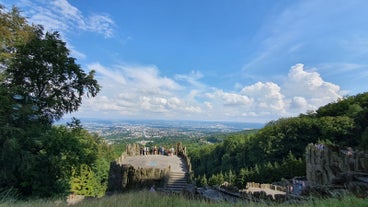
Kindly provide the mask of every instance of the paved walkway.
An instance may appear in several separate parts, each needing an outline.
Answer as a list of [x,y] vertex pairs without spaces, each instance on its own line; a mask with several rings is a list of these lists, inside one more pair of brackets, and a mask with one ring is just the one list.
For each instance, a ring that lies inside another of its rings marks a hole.
[[137,156],[127,157],[123,160],[123,164],[129,164],[136,168],[138,167],[143,168],[166,168],[170,166],[171,166],[171,172],[188,172],[188,170],[184,160],[176,155],[172,156],[158,155],[140,155],[142,156]]

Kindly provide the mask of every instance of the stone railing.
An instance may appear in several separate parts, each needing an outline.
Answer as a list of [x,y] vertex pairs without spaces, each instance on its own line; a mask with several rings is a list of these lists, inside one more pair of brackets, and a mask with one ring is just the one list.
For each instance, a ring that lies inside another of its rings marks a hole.
[[194,175],[193,170],[192,172],[192,167],[190,159],[187,153],[186,147],[181,144],[183,143],[177,143],[176,146],[177,151],[177,155],[183,158],[186,165],[188,169],[188,175],[189,173],[188,179],[188,183],[192,182]]

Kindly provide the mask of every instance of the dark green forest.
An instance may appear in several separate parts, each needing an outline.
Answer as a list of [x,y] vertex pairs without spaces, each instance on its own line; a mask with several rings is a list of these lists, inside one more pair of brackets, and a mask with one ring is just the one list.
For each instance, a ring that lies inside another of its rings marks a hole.
[[103,195],[106,189],[109,166],[110,162],[113,158],[113,152],[103,139],[83,129],[79,120],[75,119],[65,126],[53,126],[64,114],[77,111],[82,102],[82,98],[86,96],[95,97],[101,88],[94,78],[94,70],[86,74],[77,63],[75,59],[69,56],[69,51],[57,32],[45,33],[41,25],[29,25],[16,8],[9,10],[0,5],[0,113],[0,195],[14,195],[21,198],[28,197],[43,197],[62,196],[72,193],[94,196]]
[[197,184],[201,185],[210,184],[219,184],[225,180],[232,184],[242,187],[248,182],[252,181],[266,183],[278,181],[283,178],[288,179],[297,176],[305,176],[305,148],[308,143],[320,143],[342,147],[352,147],[356,149],[365,150],[368,148],[368,93],[364,93],[353,96],[347,97],[319,108],[318,110],[305,114],[301,114],[297,117],[285,118],[270,122],[264,127],[255,133],[249,134],[244,133],[232,134],[225,138],[223,142],[216,144],[204,146],[191,151],[189,155],[191,160],[196,177]]

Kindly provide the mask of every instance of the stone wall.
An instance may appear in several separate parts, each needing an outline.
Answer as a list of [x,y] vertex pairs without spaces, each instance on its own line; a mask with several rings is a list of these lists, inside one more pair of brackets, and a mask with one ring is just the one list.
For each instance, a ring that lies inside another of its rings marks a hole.
[[181,144],[183,143],[177,143],[176,147],[177,153],[178,156],[182,157],[185,161],[188,168],[188,171],[190,175],[190,180],[193,175],[192,170],[192,166],[190,160],[189,156],[188,158],[186,147]]
[[167,178],[169,171],[170,173],[170,168],[161,169],[153,168],[137,168],[137,169],[130,165],[121,165],[115,161],[110,164],[110,171],[109,176],[108,187],[107,191],[111,193],[116,192],[122,192],[126,190],[133,189],[147,188],[154,185],[158,187],[163,186]]
[[253,188],[268,189],[278,191],[287,192],[287,188],[286,187],[272,184],[266,184],[251,182],[247,182],[246,187],[246,189]]
[[[118,192],[122,192],[129,189],[146,188],[154,185],[157,187],[163,187],[168,178],[170,170],[170,167],[164,169],[150,168],[137,168],[137,169],[130,165],[123,164],[125,158],[131,156],[140,156],[140,151],[141,145],[135,143],[133,144],[129,144],[126,146],[126,150],[119,158],[114,161],[110,163],[110,168],[108,186],[107,192],[111,193]],[[190,161],[186,153],[186,148],[180,143],[178,143],[175,150],[177,155],[183,157],[188,167],[189,172],[191,172],[191,166]]]
[[326,146],[321,144],[309,144],[306,149],[306,169],[307,179],[310,185],[326,185],[335,184],[344,176],[349,175],[366,175],[368,172],[368,154],[364,152],[358,151],[354,151],[353,149],[349,148],[344,149],[330,146]]

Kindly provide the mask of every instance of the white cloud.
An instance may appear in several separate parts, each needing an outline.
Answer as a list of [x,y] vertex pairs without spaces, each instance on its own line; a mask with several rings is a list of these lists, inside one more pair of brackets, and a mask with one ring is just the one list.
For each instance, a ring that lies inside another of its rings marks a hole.
[[[280,83],[268,82],[257,82],[251,85],[245,86],[237,91],[226,91],[213,87],[202,87],[202,83],[197,80],[198,84],[190,84],[192,87],[185,87],[171,78],[160,75],[159,69],[155,66],[127,65],[122,65],[111,68],[96,63],[89,65],[90,69],[94,68],[102,88],[101,96],[87,101],[82,106],[84,112],[94,112],[100,114],[109,114],[113,117],[148,118],[190,119],[211,120],[221,120],[260,121],[264,122],[286,116],[294,116],[317,108],[341,97],[341,92],[338,86],[323,80],[316,71],[305,71],[303,64],[297,64],[291,67],[288,75]],[[194,76],[193,72],[189,75],[174,75],[175,79],[180,81],[189,79]]]
[[192,85],[193,86],[199,88],[204,88],[205,86],[204,84],[199,81],[203,76],[203,74],[199,71],[191,71],[191,73],[189,75],[179,74],[175,76],[175,79],[179,81],[185,81]]
[[[103,77],[107,79],[107,81],[109,81],[113,80],[115,83],[120,84],[125,84],[126,82],[125,78],[124,77],[120,72],[112,70],[113,69],[108,69],[100,64],[98,63],[94,63],[86,66],[90,70],[94,70],[98,73],[100,73]],[[98,75],[100,74],[96,74]]]
[[207,108],[209,109],[213,109],[213,104],[209,102],[205,101],[204,103]]
[[239,106],[246,106],[250,104],[252,104],[252,100],[247,97],[247,96],[235,93],[231,93],[225,92],[221,90],[216,90],[215,93],[206,95],[208,96],[208,97],[220,100],[225,106],[230,106],[234,107]]
[[[314,109],[327,103],[335,101],[339,98],[341,98],[343,93],[338,85],[324,81],[321,77],[319,73],[313,71],[309,72],[304,70],[304,64],[297,64],[292,66],[289,72],[287,81],[283,84],[283,90],[284,95],[295,102],[295,100],[301,100],[297,97],[303,97],[306,101],[306,105]],[[293,108],[290,109],[293,110]]]
[[114,34],[114,29],[115,24],[113,20],[106,14],[98,14],[86,15],[82,13],[79,9],[72,5],[66,0],[55,0],[51,1],[41,0],[34,1],[26,0],[21,0],[18,6],[24,10],[25,16],[28,16],[31,22],[36,24],[40,24],[44,26],[46,30],[51,31],[58,31],[65,36],[69,33],[73,33],[77,31],[81,31],[94,32],[102,35],[106,38],[111,38]]
[[[165,76],[161,76],[156,66],[128,65],[121,65],[111,68],[104,66],[98,63],[88,65],[89,70],[96,69],[96,76],[99,82],[102,86],[102,90],[103,98],[99,98],[91,99],[83,104],[84,111],[93,111],[100,110],[110,114],[114,117],[123,115],[141,118],[146,116],[155,117],[169,117],[173,118],[202,113],[203,111],[200,105],[194,102],[181,94],[184,88],[174,80]],[[195,96],[196,92],[192,91],[185,95],[193,93],[192,96]]]
[[285,109],[286,105],[284,102],[284,96],[280,93],[280,88],[277,84],[269,82],[266,83],[258,82],[257,83],[244,87],[238,92],[225,92],[216,88],[214,92],[205,94],[211,101],[209,102],[213,113],[218,113],[218,116],[226,116],[234,118],[238,117],[242,117],[243,119],[247,117],[257,117],[268,116],[272,115],[276,117],[279,117],[285,114]]
[[290,104],[290,109],[293,109],[295,111],[304,112],[308,110],[309,109],[314,108],[314,107],[309,105],[307,101],[304,97],[296,96],[294,97],[292,97]]
[[70,4],[69,3],[67,0],[53,0],[55,1],[50,1],[50,4],[54,6],[52,9],[54,11],[59,11],[58,13],[63,15],[63,17],[68,19],[74,22],[78,22],[79,25],[83,24],[84,21],[83,20],[81,12],[75,7]]
[[173,80],[169,78],[165,77],[160,77],[158,69],[154,66],[124,66],[120,67],[124,72],[125,75],[129,81],[130,81],[138,88],[146,90],[148,92],[153,92],[159,90],[157,89],[162,89],[177,90],[181,88],[181,86]]
[[283,100],[283,96],[281,93],[280,88],[277,84],[270,82],[263,83],[261,82],[257,82],[257,83],[250,86],[245,87],[241,90],[241,94],[243,94],[247,95],[251,97],[255,100],[255,104],[263,108],[268,108],[274,111],[276,111],[283,112],[284,110],[285,105]]
[[99,15],[95,14],[90,16],[86,20],[85,26],[85,30],[100,33],[98,34],[103,34],[105,38],[110,38],[114,36],[114,29],[113,31],[114,21],[107,15]]

